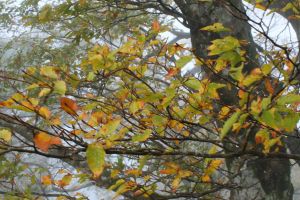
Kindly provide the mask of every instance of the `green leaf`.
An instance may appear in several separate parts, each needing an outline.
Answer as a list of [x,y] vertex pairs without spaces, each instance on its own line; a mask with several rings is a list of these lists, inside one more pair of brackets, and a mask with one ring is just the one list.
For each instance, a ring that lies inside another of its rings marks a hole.
[[87,80],[90,81],[94,80],[95,76],[96,76],[94,72],[89,72],[87,76]]
[[170,104],[172,100],[176,95],[176,89],[174,88],[167,88],[165,91],[165,98],[164,96],[162,103],[161,101],[161,106],[162,104],[165,108],[166,107]]
[[232,68],[233,67],[234,67],[239,63],[245,60],[237,51],[227,51],[229,52],[225,52],[218,58],[224,60],[231,62],[230,63]]
[[258,75],[249,75],[245,77],[243,81],[242,79],[242,84],[245,86],[249,86],[255,82],[261,80],[262,78],[262,76]]
[[221,135],[220,136],[222,140],[228,133],[231,129],[233,125],[238,119],[242,112],[240,110],[236,112],[225,122],[225,125],[224,123],[223,127],[221,131]]
[[50,66],[44,66],[46,67],[42,67],[40,70],[40,74],[47,77],[55,79],[59,78],[58,77],[57,73],[55,71],[54,67]]
[[132,114],[134,114],[138,111],[143,108],[144,104],[144,102],[142,101],[134,101],[130,104],[129,108],[129,112]]
[[139,165],[138,170],[141,171],[149,159],[150,156],[148,155],[144,156],[142,156],[139,160]]
[[278,106],[279,105],[283,105],[287,104],[296,103],[300,102],[300,95],[294,94],[287,94],[289,95],[281,96],[279,97],[277,101]]
[[143,134],[138,134],[133,136],[132,139],[133,142],[143,142],[147,140],[151,135],[152,131],[151,129],[146,129],[148,130],[145,130]]
[[221,32],[230,31],[230,29],[225,27],[224,27],[222,23],[214,23],[214,24],[201,28],[200,30],[215,32]]
[[104,169],[105,163],[105,157],[106,153],[101,144],[97,143],[92,143],[94,144],[89,144],[87,149],[86,152],[87,162],[90,169],[93,173],[94,177],[97,178],[101,175]]
[[159,115],[155,115],[152,117],[152,121],[154,125],[159,127],[160,126],[165,126],[167,122],[167,119]]
[[101,135],[109,135],[115,132],[118,127],[119,127],[121,121],[120,119],[117,119],[110,121],[106,124],[101,127],[100,132]]
[[272,65],[268,64],[264,64],[261,69],[263,74],[266,75],[268,75],[272,70]]
[[264,124],[273,128],[277,128],[278,127],[277,124],[279,124],[281,120],[279,119],[275,120],[275,111],[274,109],[270,109],[270,110],[263,111],[262,116],[261,114],[261,119]]
[[176,61],[176,67],[181,68],[183,67],[192,60],[193,56],[184,56],[182,57]]
[[201,85],[201,82],[197,79],[193,77],[189,78],[186,82],[185,80],[184,84],[192,89],[197,90],[199,90]]
[[241,46],[240,45],[239,41],[235,38],[231,36],[227,36],[227,37],[221,39],[217,39],[212,41],[212,46],[211,44],[208,48],[209,52],[210,50],[209,55],[211,56],[215,55],[219,55],[229,51],[232,51],[237,49]]
[[41,12],[40,12],[38,17],[41,22],[45,22],[49,20],[51,17],[52,12],[52,8],[51,5],[47,4],[41,9]]
[[243,65],[239,66],[241,67],[232,68],[234,67],[230,68],[229,75],[235,80],[239,82],[243,80],[244,78],[243,71],[242,73],[243,67]]
[[54,92],[55,92],[61,95],[64,95],[67,89],[66,84],[64,81],[60,80],[59,81],[55,81],[54,84]]

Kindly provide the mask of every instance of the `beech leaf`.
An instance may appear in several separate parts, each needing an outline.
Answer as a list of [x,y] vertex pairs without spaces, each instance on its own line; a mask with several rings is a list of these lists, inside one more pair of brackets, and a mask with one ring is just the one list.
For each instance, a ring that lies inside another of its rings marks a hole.
[[61,95],[64,95],[67,89],[66,84],[64,81],[60,80],[56,81],[54,83],[54,92],[55,92]]
[[90,169],[93,173],[94,178],[98,178],[102,173],[104,169],[105,163],[105,154],[106,156],[105,150],[104,150],[102,145],[98,143],[92,143],[94,144],[89,144],[87,149],[86,152],[87,162]]
[[77,114],[76,112],[78,109],[78,107],[75,101],[71,99],[66,97],[62,97],[60,100],[61,108],[62,109],[66,112],[71,115],[75,115]]
[[222,131],[221,129],[221,134],[220,136],[222,140],[228,133],[231,129],[233,125],[238,119],[241,114],[241,111],[238,111],[236,112],[227,120],[223,126]]

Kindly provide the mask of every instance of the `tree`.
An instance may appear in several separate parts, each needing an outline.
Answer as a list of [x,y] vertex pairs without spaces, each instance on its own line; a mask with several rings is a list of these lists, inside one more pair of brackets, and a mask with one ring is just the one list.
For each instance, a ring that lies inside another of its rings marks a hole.
[[[16,19],[35,30],[42,30],[50,49],[56,47],[60,50],[67,47],[72,56],[65,55],[66,60],[53,58],[32,64],[37,66],[24,68],[20,77],[5,76],[15,93],[1,102],[0,122],[3,127],[0,131],[2,155],[1,175],[11,181],[3,185],[3,194],[30,198],[30,195],[56,196],[76,198],[68,193],[69,186],[74,184],[80,187],[87,183],[110,189],[130,199],[222,198],[239,199],[293,199],[293,189],[290,177],[290,158],[299,162],[297,127],[299,119],[299,73],[298,44],[281,43],[272,37],[263,18],[266,14],[279,13],[289,21],[295,32],[299,32],[299,6],[297,1],[246,1],[265,13],[258,20],[252,15],[250,5],[239,0],[221,1],[178,0],[170,1],[109,1],[80,0],[76,1],[61,1],[40,6],[39,1],[26,1],[8,13],[19,15]],[[24,155],[36,154],[48,158],[55,158],[78,170],[58,170],[51,167],[20,164]],[[33,179],[30,183],[41,182],[41,191],[33,192],[30,184],[25,188],[15,188],[15,177],[28,177],[28,171],[36,168],[45,168],[39,180]],[[178,20],[190,30],[192,48],[181,44],[176,40],[187,36],[184,32],[172,29],[172,24],[167,21],[166,15]],[[188,62],[194,62],[200,73],[183,75],[182,70]],[[170,43],[163,39],[160,33],[169,30],[178,36]],[[257,44],[251,30],[255,30],[266,48]],[[61,189],[59,194],[51,193],[50,186]]]

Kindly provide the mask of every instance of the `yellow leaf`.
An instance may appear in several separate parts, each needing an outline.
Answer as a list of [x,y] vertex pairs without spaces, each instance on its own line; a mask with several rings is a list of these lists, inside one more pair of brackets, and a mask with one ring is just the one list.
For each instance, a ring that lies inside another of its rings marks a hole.
[[61,95],[64,95],[67,89],[66,87],[66,83],[64,81],[60,80],[59,81],[55,81],[54,84],[54,92],[55,92]]
[[39,92],[38,97],[41,97],[46,95],[50,93],[51,89],[49,88],[44,88]]
[[219,23],[214,23],[214,24],[201,28],[200,30],[215,32],[220,32],[229,31],[231,30],[223,26],[223,24]]
[[141,171],[137,169],[128,169],[130,170],[126,170],[125,173],[127,175],[132,175],[136,176],[141,175]]
[[181,178],[178,176],[176,176],[172,183],[172,190],[175,191],[176,191],[179,186],[180,182],[181,182]]
[[41,116],[46,119],[49,119],[51,117],[51,113],[49,109],[46,107],[41,107],[38,111]]
[[42,67],[40,70],[40,74],[47,77],[55,79],[59,78],[58,77],[57,73],[55,71],[54,67],[50,66],[44,66],[46,67]]
[[143,108],[144,104],[144,102],[142,101],[134,101],[130,104],[129,108],[129,112],[132,114],[134,114],[138,111]]
[[56,118],[52,118],[50,121],[51,125],[61,125],[61,121],[59,117],[54,117]]
[[51,175],[46,175],[48,176],[42,176],[41,178],[41,182],[43,185],[47,185],[47,186],[52,184],[52,180],[50,176]]
[[188,177],[193,175],[194,174],[190,171],[186,170],[181,170],[178,172],[178,176],[182,178]]
[[0,139],[8,143],[9,142],[10,142],[12,138],[12,134],[11,131],[10,131],[6,129],[2,129],[1,131],[0,129]]

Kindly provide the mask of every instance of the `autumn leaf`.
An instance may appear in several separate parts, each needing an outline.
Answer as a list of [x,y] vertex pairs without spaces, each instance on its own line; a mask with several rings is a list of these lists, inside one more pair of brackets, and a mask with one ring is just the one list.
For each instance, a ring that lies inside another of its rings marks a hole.
[[54,67],[50,66],[44,66],[46,67],[42,67],[40,70],[40,74],[47,77],[54,79],[57,79],[58,77],[57,73],[56,72]]
[[49,88],[44,88],[39,92],[38,97],[41,97],[46,95],[50,93],[51,91],[51,89]]
[[201,28],[200,30],[207,31],[216,32],[220,32],[229,31],[231,30],[223,26],[223,24],[219,23],[215,23],[214,24]]
[[68,175],[65,175],[62,179],[57,182],[57,184],[58,186],[63,188],[64,187],[69,185],[72,180],[72,175],[70,174],[66,174]]
[[201,178],[202,181],[206,183],[212,182],[211,181],[211,179],[209,175],[203,175]]
[[256,3],[255,5],[255,9],[256,8],[260,9],[264,11],[267,10],[267,7],[263,5],[260,3]]
[[228,133],[231,129],[233,125],[238,119],[239,117],[242,113],[241,111],[238,111],[234,113],[224,124],[222,130],[221,128],[221,133],[220,138],[223,139]]
[[105,154],[106,156],[105,150],[104,150],[102,145],[98,143],[92,143],[94,144],[89,144],[86,152],[87,162],[90,169],[93,173],[93,177],[96,178],[98,178],[102,173],[104,169],[105,163]]
[[49,148],[53,145],[61,145],[62,143],[60,138],[55,136],[52,136],[44,132],[38,132],[40,133],[36,134],[33,140],[35,144],[36,147],[45,152],[48,152]]
[[45,175],[47,176],[42,176],[41,178],[41,182],[43,185],[47,185],[47,186],[52,184],[52,180],[50,175]]
[[161,174],[169,175],[172,174],[176,174],[177,172],[177,170],[173,168],[169,168],[161,170],[158,172]]
[[43,118],[48,119],[51,117],[51,113],[49,109],[46,107],[41,107],[38,111],[38,112]]
[[126,170],[124,173],[127,175],[131,175],[138,176],[142,174],[142,172],[138,169],[128,169],[130,170]]
[[267,130],[263,129],[261,130],[260,130],[257,132],[255,136],[255,140],[256,144],[261,144],[268,140],[269,140],[269,134]]
[[265,79],[265,87],[268,92],[272,95],[276,92],[275,91],[271,83],[270,79]]
[[156,32],[159,32],[160,30],[160,25],[158,20],[154,20],[156,21],[153,21],[152,25],[152,29]]
[[77,115],[76,111],[79,109],[75,101],[71,99],[66,97],[62,97],[60,100],[61,108],[62,109],[66,112],[71,115]]
[[61,95],[64,95],[67,89],[66,84],[64,81],[60,80],[56,81],[54,83],[54,92],[55,92]]
[[11,141],[12,137],[12,135],[11,131],[10,131],[6,129],[2,129],[4,130],[0,130],[0,139],[7,143]]
[[178,68],[172,68],[168,69],[167,73],[168,72],[166,76],[166,79],[169,79],[174,76],[178,74],[179,71],[180,73],[180,69]]
[[181,181],[181,177],[177,176],[176,176],[173,181],[171,187],[172,185],[172,191],[176,191],[178,188]]
[[102,126],[99,132],[103,135],[105,135],[106,136],[111,134],[115,132],[119,126],[121,122],[121,120],[119,119],[115,119],[108,122],[108,123]]
[[144,102],[139,100],[140,101],[134,101],[130,104],[129,108],[129,112],[132,114],[134,114],[144,107]]

